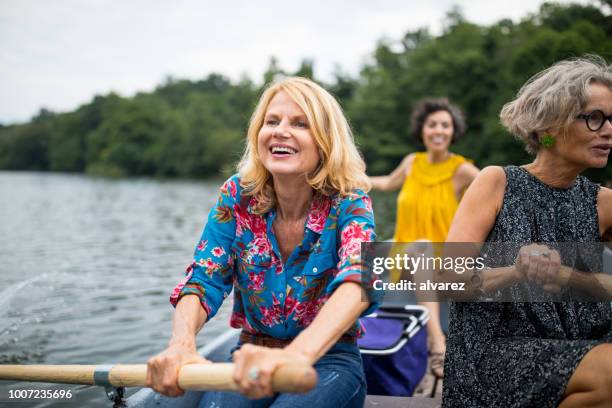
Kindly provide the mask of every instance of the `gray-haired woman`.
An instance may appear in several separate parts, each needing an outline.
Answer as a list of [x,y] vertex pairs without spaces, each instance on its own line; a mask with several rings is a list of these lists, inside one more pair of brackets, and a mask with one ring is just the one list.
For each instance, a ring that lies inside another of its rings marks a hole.
[[[579,174],[588,168],[601,168],[606,166],[612,143],[612,68],[599,56],[562,61],[533,77],[523,86],[515,100],[505,105],[501,113],[502,123],[514,134],[526,143],[527,150],[535,155],[535,161],[524,166],[490,167],[483,170],[466,193],[458,209],[447,239],[451,242],[464,242],[511,243],[522,250],[508,256],[511,266],[486,270],[475,280],[480,282],[479,290],[488,293],[529,284],[548,292],[560,291],[561,259],[555,248],[561,242],[586,243],[612,241],[612,190],[598,186]],[[475,303],[452,303],[445,371],[443,407],[611,407],[612,395],[612,318],[609,302],[548,302],[539,303],[499,302]],[[586,272],[576,272],[578,278],[569,283],[587,292],[594,288],[612,293],[609,281],[604,280],[592,287],[584,283],[598,275]]]

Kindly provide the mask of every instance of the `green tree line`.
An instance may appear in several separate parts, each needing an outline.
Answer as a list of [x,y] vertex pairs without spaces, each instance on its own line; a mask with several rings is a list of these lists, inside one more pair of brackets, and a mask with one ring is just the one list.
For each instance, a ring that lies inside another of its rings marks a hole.
[[[402,38],[381,40],[376,46],[370,59],[355,77],[338,71],[330,82],[322,84],[340,99],[353,128],[371,175],[389,172],[410,152],[422,149],[408,134],[410,113],[417,101],[424,97],[447,96],[465,112],[468,125],[467,137],[454,146],[454,150],[472,159],[480,167],[493,164],[525,163],[529,158],[521,143],[513,139],[500,125],[498,117],[502,105],[512,99],[522,84],[532,75],[559,60],[591,53],[598,54],[610,61],[612,57],[612,19],[609,12],[611,3],[606,0],[597,5],[589,5],[544,3],[538,12],[527,16],[517,23],[507,19],[488,26],[477,25],[466,20],[457,7],[447,13],[442,34],[432,35],[426,28],[407,32]],[[246,77],[234,82],[221,74],[211,74],[204,79],[196,81],[168,78],[152,92],[126,98],[113,93],[96,97],[72,112],[56,113],[43,109],[28,123],[0,127],[0,169],[75,172],[112,176],[145,176],[199,178],[230,174],[243,149],[248,120],[263,86],[280,74],[300,75],[313,78],[314,61],[304,60],[296,72],[286,72],[273,57],[260,85]],[[612,180],[612,167],[589,173],[597,181]]]

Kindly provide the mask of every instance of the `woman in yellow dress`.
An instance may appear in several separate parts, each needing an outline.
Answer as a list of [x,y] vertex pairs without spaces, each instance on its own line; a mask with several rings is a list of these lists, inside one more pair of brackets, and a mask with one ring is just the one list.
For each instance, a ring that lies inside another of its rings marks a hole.
[[[425,146],[426,151],[409,154],[391,174],[385,176],[371,177],[372,188],[384,191],[393,191],[401,188],[397,201],[397,212],[394,242],[412,242],[419,241],[444,242],[462,194],[480,171],[467,159],[449,151],[449,146],[463,136],[465,131],[465,121],[459,109],[450,103],[445,97],[441,99],[425,99],[419,103],[412,114],[411,123],[411,135]],[[434,375],[439,378],[443,378],[443,365],[446,346],[446,338],[440,323],[440,307],[438,302],[419,302],[430,310],[430,320],[427,326],[431,368]]]

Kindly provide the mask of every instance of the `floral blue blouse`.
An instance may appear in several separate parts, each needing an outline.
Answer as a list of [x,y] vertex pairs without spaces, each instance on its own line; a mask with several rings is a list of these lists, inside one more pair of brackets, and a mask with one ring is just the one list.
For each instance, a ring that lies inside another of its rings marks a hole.
[[[211,210],[202,237],[195,250],[193,262],[187,268],[187,276],[174,290],[170,299],[174,307],[182,296],[193,294],[197,295],[210,320],[214,316],[225,298],[235,289],[231,326],[252,333],[262,333],[282,339],[294,337],[312,322],[320,309],[339,285],[345,282],[354,282],[367,286],[371,281],[361,263],[361,243],[374,241],[374,218],[370,199],[364,192],[356,191],[347,197],[315,195],[308,213],[303,240],[293,251],[283,266],[278,244],[272,226],[277,213],[274,209],[262,215],[253,214],[252,209],[256,203],[255,198],[241,195],[240,178],[236,175],[225,182],[215,206]],[[360,326],[356,323],[347,334],[361,336]],[[371,303],[364,315],[372,312],[377,306],[377,301],[371,298]]]

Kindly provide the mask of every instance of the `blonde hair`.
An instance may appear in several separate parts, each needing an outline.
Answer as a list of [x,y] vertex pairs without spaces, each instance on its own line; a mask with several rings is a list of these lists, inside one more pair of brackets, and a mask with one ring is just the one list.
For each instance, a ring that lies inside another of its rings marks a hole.
[[284,92],[299,106],[306,116],[315,142],[321,155],[321,163],[311,174],[307,175],[307,181],[312,188],[328,196],[335,194],[346,196],[354,189],[360,189],[367,192],[370,188],[370,183],[365,173],[365,163],[357,150],[351,130],[339,104],[331,94],[312,81],[301,77],[287,77],[268,86],[261,96],[249,123],[246,148],[237,167],[240,177],[243,194],[257,198],[257,203],[253,210],[257,213],[265,213],[276,205],[276,198],[272,184],[272,176],[263,165],[257,149],[258,134],[263,124],[268,105],[278,92]]
[[585,57],[563,60],[533,76],[522,86],[514,100],[504,105],[500,113],[501,122],[509,131],[526,144],[526,149],[529,153],[536,154],[540,147],[538,136],[543,133],[549,131],[559,132],[561,136],[565,136],[569,127],[576,117],[586,106],[590,100],[589,85],[593,83],[599,83],[612,89],[612,67],[601,57],[594,55],[589,55]]

